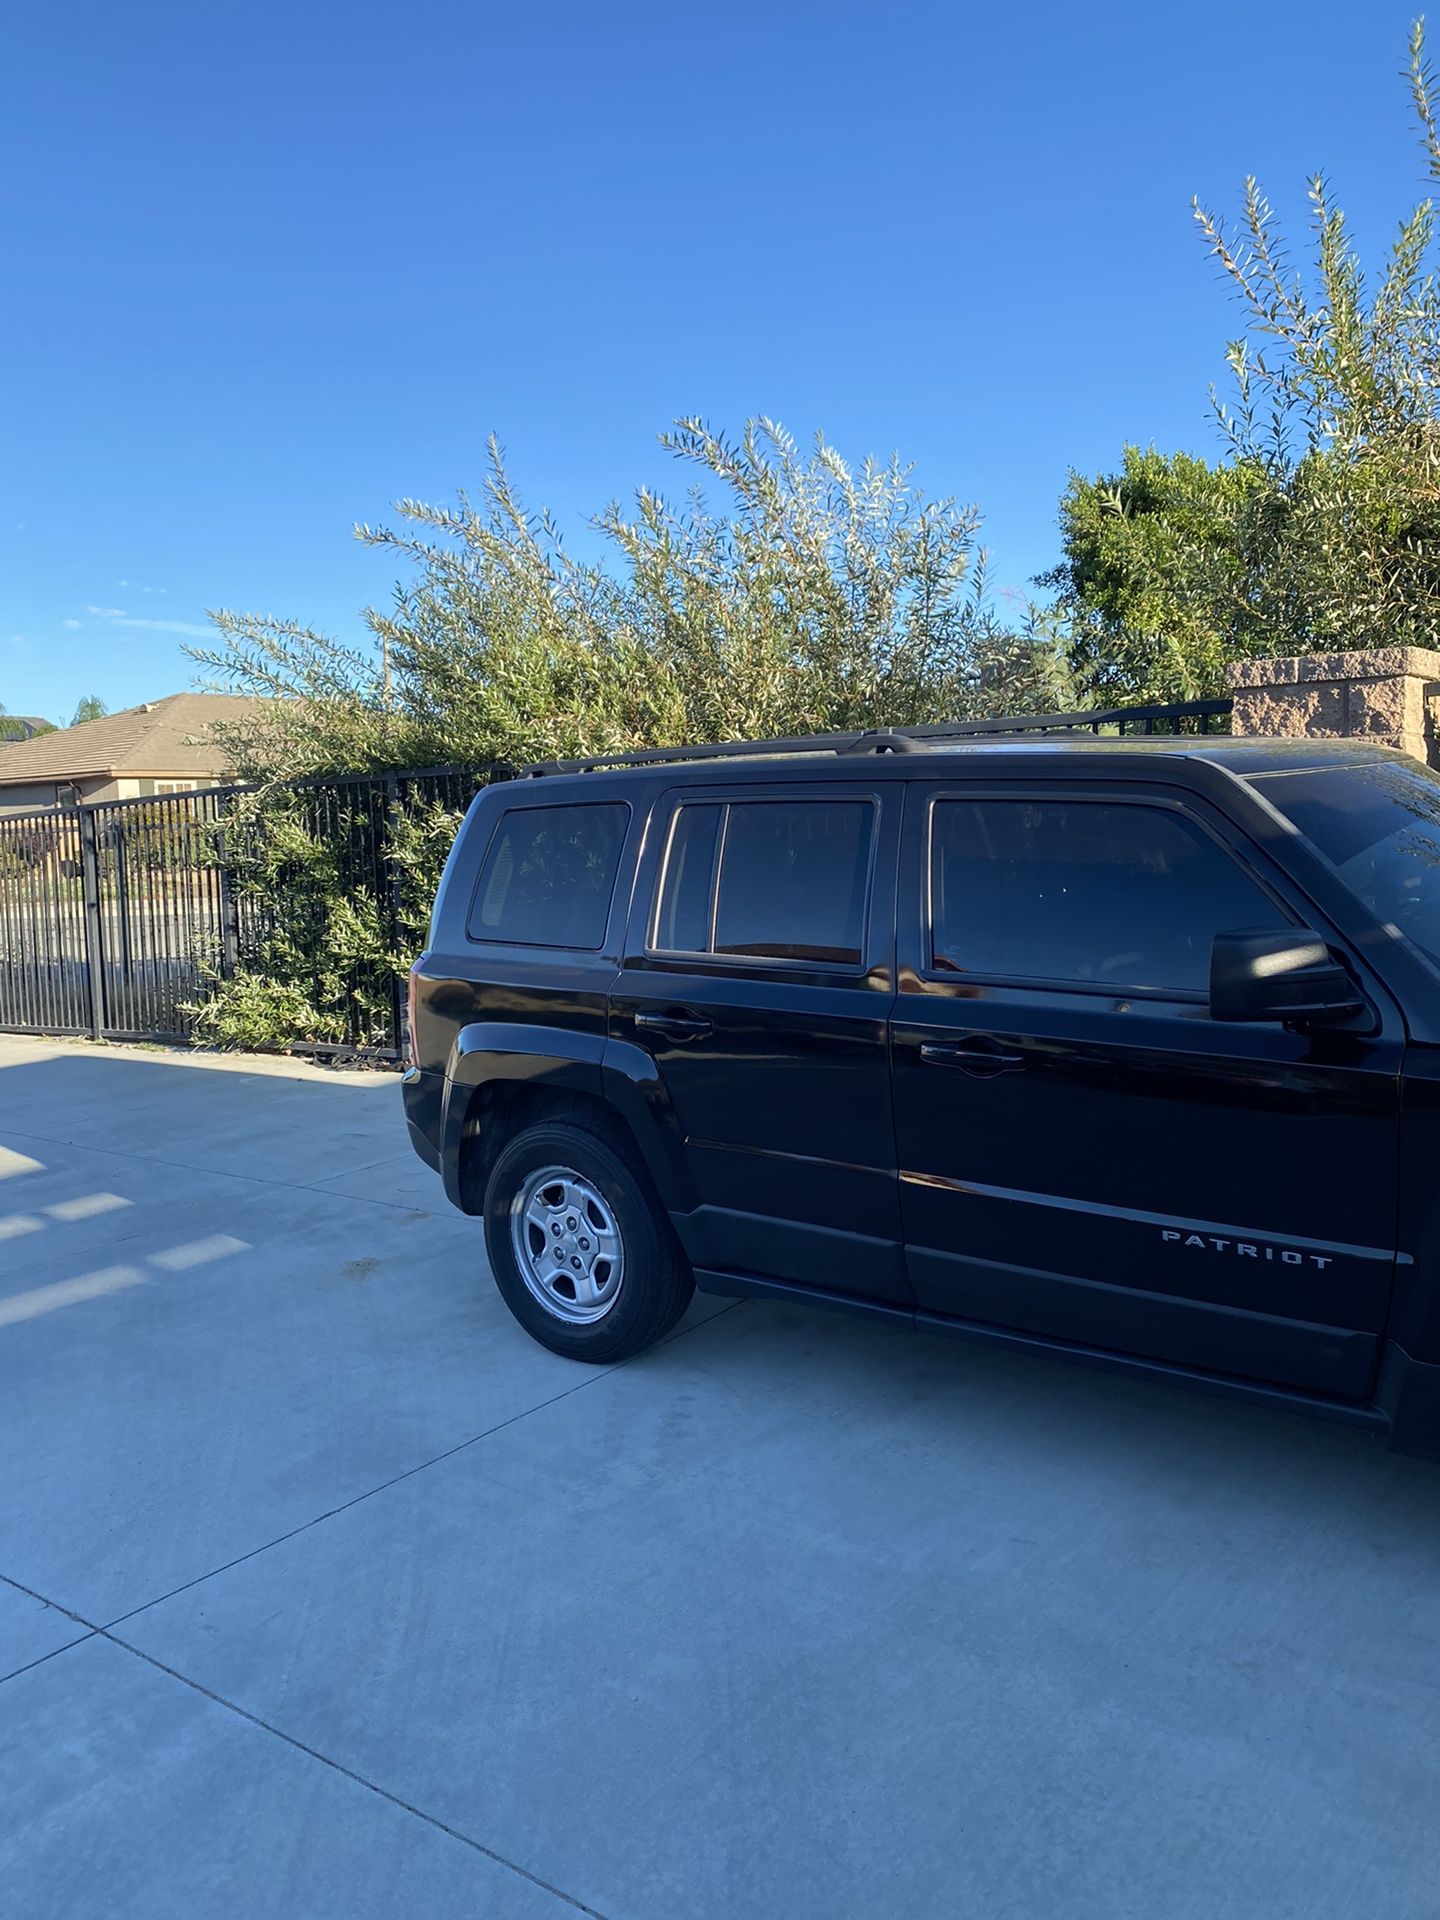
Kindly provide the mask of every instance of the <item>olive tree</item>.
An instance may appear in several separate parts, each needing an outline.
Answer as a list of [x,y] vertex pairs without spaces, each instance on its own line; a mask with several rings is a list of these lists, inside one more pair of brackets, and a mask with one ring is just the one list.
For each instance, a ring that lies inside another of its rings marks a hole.
[[1052,635],[1033,619],[1004,624],[988,603],[977,509],[924,495],[899,460],[850,465],[821,437],[806,452],[777,424],[757,419],[732,441],[690,418],[660,437],[695,481],[678,499],[642,487],[628,504],[612,503],[591,522],[594,557],[576,558],[550,515],[527,509],[494,440],[481,492],[446,506],[401,499],[393,523],[356,528],[357,537],[391,561],[399,577],[389,606],[366,610],[362,640],[346,643],[295,622],[218,611],[218,642],[195,653],[222,683],[270,702],[229,738],[241,768],[269,778],[317,771],[518,760],[643,746],[932,720],[1053,702],[1069,693]]

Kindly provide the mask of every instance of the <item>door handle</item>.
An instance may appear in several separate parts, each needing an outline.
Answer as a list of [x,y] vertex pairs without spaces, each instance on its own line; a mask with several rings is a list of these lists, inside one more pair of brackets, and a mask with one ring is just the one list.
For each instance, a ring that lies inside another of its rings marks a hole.
[[986,1036],[978,1036],[953,1045],[921,1044],[920,1057],[923,1063],[955,1068],[977,1078],[993,1078],[1007,1072],[1022,1071],[1027,1063],[1023,1053],[1003,1050],[996,1041]]
[[680,1043],[708,1036],[714,1029],[710,1019],[680,1008],[659,1011],[643,1009],[636,1012],[635,1020],[637,1028],[655,1032]]

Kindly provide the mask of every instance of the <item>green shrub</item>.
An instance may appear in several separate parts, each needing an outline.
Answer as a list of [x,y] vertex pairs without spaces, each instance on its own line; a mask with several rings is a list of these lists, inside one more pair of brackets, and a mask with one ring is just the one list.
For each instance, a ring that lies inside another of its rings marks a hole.
[[[225,824],[224,842],[242,935],[241,962],[228,978],[213,955],[204,970],[205,994],[188,1008],[196,1039],[210,1045],[254,1050],[337,1043],[364,1049],[393,1047],[396,984],[421,949],[435,890],[462,814],[430,798],[410,798],[388,807],[383,792],[368,784],[338,788],[339,804],[321,803],[314,788],[272,788],[241,797]],[[361,868],[371,869],[368,881],[355,876]]]

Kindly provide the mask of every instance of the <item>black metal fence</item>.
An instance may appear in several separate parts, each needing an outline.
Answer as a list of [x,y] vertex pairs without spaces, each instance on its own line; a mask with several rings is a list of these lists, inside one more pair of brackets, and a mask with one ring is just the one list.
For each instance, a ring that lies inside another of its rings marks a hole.
[[[196,1007],[239,972],[263,966],[279,935],[291,955],[326,954],[335,1040],[309,1043],[314,1052],[361,1050],[394,1060],[403,1048],[403,978],[371,952],[339,966],[324,936],[337,901],[365,899],[378,917],[383,950],[399,954],[406,942],[404,879],[395,855],[397,824],[427,802],[462,811],[488,774],[453,768],[302,782],[286,789],[285,815],[305,843],[293,860],[260,857],[259,836],[275,835],[275,814],[255,807],[251,789],[235,787],[81,805],[72,809],[0,814],[0,1030],[187,1042],[193,1035]],[[1067,731],[1149,737],[1226,731],[1231,702],[1213,701],[976,722],[945,731],[976,736]],[[322,854],[323,876],[307,860],[305,849]]]
[[[425,801],[462,811],[485,776],[449,768],[299,783],[287,790],[287,817],[325,856],[324,884],[303,860],[262,862],[257,856],[272,817],[255,810],[250,788],[233,787],[96,803],[46,812],[0,813],[0,1030],[186,1042],[193,1036],[194,1010],[222,982],[257,962],[280,922],[293,949],[320,951],[325,922],[339,897],[367,897],[378,910],[384,944],[393,952],[403,946],[401,879],[392,856],[397,819]],[[354,1010],[339,1038],[315,1049],[361,1049],[396,1058],[402,1047],[403,983],[393,969],[359,959],[340,982],[337,1005]],[[387,1008],[380,1039],[358,1011],[378,999]]]
[[974,720],[945,731],[974,736],[1083,731],[1100,736],[1145,737],[1172,737],[1228,733],[1234,701],[1228,697],[1172,704],[1098,709],[1059,714]]

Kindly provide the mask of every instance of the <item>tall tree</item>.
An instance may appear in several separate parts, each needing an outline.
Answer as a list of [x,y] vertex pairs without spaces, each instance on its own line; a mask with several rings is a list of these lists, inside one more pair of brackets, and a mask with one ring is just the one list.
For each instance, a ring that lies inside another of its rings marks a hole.
[[358,527],[358,537],[391,559],[402,576],[389,609],[366,611],[367,642],[353,647],[293,623],[218,611],[219,644],[195,654],[224,683],[272,702],[228,740],[239,767],[258,775],[457,761],[518,760],[658,744],[902,723],[1053,701],[1066,692],[1054,646],[1040,626],[1001,622],[987,601],[977,510],[923,495],[899,460],[853,467],[819,437],[807,454],[778,425],[759,419],[732,442],[692,418],[660,438],[696,479],[680,502],[642,488],[628,507],[613,502],[591,524],[602,545],[598,559],[577,560],[549,516],[524,507],[494,441],[482,494],[449,507],[401,500],[396,527]]
[[[1214,400],[1223,453],[1217,461],[1127,447],[1120,471],[1089,478],[1073,473],[1061,504],[1063,563],[1047,578],[1068,627],[1070,664],[1084,687],[1105,697],[1181,697],[1219,691],[1226,661],[1238,656],[1433,642],[1440,625],[1440,297],[1434,273],[1435,211],[1428,198],[1404,216],[1379,270],[1367,275],[1328,181],[1319,174],[1310,181],[1310,260],[1306,270],[1296,269],[1270,202],[1255,179],[1247,179],[1234,224],[1195,204],[1200,236],[1240,301],[1245,329],[1225,350],[1234,391]],[[1409,92],[1429,175],[1440,182],[1440,82],[1425,54],[1423,22],[1415,22],[1409,48]]]
[[4,706],[0,703],[0,742],[21,740],[39,734],[55,730],[52,724],[46,721],[26,721],[9,714]]
[[106,716],[109,710],[105,702],[96,695],[91,694],[81,697],[76,706],[71,725],[79,725]]

